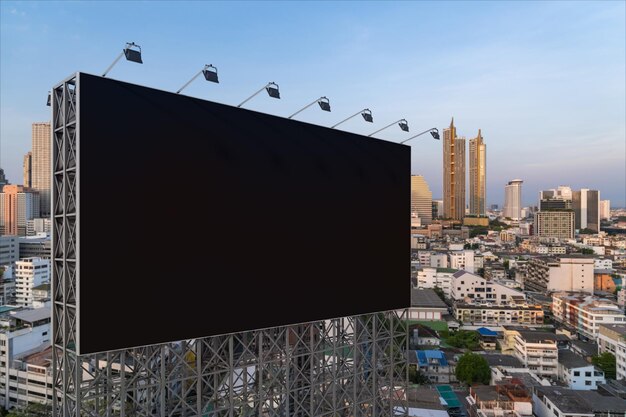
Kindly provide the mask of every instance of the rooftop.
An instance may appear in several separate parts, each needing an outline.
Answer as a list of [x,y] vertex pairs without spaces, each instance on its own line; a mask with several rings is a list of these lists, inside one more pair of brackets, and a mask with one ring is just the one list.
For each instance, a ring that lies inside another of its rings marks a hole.
[[447,310],[447,306],[432,289],[418,289],[412,288],[411,293],[411,307],[434,308],[441,308]]
[[42,308],[23,310],[12,313],[12,317],[19,320],[32,323],[51,318],[51,309],[48,307],[42,307]]
[[591,366],[586,360],[577,354],[571,351],[567,350],[560,350],[558,353],[558,362],[562,365],[568,369],[579,368]]
[[523,339],[527,342],[532,343],[539,343],[545,341],[554,341],[567,340],[567,337],[563,335],[557,335],[553,333],[542,331],[517,330],[521,337]]
[[483,354],[482,357],[486,360],[490,367],[500,366],[518,368],[522,368],[523,366],[521,362],[515,356],[502,354]]
[[623,337],[626,338],[626,324],[601,324],[600,327],[604,327],[612,331],[613,332],[617,333]]

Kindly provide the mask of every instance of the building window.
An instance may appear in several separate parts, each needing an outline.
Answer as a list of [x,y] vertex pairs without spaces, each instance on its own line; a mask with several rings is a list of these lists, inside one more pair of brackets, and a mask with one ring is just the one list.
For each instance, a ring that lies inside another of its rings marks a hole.
[[587,380],[586,379],[585,384],[586,386],[590,386],[592,385],[591,381]]
[[592,375],[592,373],[590,372],[585,372],[585,376],[587,377],[591,377]]
[[580,376],[580,372],[578,371],[574,371],[574,376]]

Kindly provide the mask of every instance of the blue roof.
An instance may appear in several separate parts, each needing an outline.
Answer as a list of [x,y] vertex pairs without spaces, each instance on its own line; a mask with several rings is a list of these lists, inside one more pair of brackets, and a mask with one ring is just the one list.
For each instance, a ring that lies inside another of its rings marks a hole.
[[419,366],[426,366],[430,364],[431,360],[436,359],[439,363],[439,365],[444,366],[448,366],[448,363],[443,352],[438,350],[415,350]]
[[482,327],[477,329],[478,333],[483,336],[497,336],[497,332],[491,330],[485,327]]

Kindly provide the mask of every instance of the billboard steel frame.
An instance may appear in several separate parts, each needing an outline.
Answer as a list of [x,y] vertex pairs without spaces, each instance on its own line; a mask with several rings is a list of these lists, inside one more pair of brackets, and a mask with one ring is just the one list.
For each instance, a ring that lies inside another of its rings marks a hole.
[[55,416],[64,417],[149,417],[158,416],[195,417],[286,416],[309,417],[375,417],[407,414],[406,391],[408,380],[408,367],[404,352],[408,349],[407,310],[381,312],[167,343],[99,353],[80,355],[78,335],[80,236],[79,230],[80,134],[80,74],[75,74],[52,89],[52,176],[53,180],[52,283],[53,362],[54,380],[53,408]]

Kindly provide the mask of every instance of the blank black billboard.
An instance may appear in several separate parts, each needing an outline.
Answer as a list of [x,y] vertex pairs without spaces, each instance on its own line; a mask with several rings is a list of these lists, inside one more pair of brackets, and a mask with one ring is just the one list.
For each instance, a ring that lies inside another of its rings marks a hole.
[[79,354],[90,353],[409,307],[410,147],[275,116],[80,73],[79,78],[79,330]]

